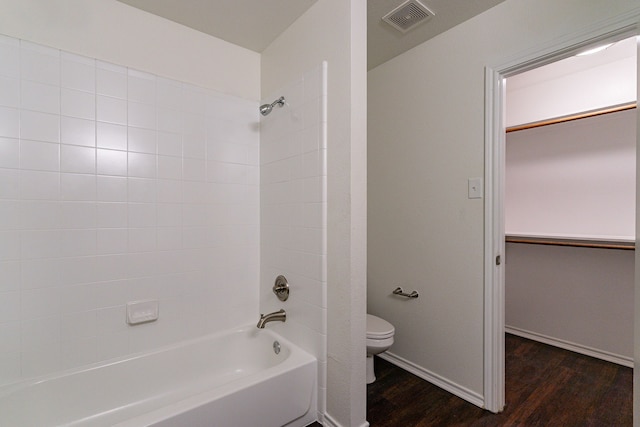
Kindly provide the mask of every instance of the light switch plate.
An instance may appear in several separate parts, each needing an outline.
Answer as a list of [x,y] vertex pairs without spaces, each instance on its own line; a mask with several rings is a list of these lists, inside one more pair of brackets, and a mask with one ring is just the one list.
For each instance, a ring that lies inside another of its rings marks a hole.
[[469,178],[468,183],[468,199],[477,199],[483,197],[483,183],[482,178]]

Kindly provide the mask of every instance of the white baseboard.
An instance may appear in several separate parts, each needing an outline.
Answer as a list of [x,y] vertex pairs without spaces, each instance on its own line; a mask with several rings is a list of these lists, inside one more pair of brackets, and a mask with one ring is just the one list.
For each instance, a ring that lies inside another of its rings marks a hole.
[[466,388],[428,370],[388,351],[377,355],[378,356],[403,369],[451,393],[479,407],[484,408],[484,399],[482,395]]
[[[331,416],[327,414],[325,414],[321,423],[324,427],[343,427],[343,426],[331,418]],[[365,421],[366,422],[362,424],[358,427],[369,427],[369,423]]]
[[634,362],[633,358],[612,353],[602,350],[586,346],[576,343],[564,340],[509,326],[505,326],[505,332],[525,338],[540,342],[578,353],[593,357],[624,366],[634,368]]

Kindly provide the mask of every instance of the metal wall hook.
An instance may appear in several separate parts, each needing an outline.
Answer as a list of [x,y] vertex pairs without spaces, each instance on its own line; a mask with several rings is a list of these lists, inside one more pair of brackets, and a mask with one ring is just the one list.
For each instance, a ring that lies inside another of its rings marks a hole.
[[418,292],[416,291],[415,290],[410,293],[405,293],[401,287],[397,287],[392,293],[395,295],[397,295],[409,298],[418,298],[419,296]]

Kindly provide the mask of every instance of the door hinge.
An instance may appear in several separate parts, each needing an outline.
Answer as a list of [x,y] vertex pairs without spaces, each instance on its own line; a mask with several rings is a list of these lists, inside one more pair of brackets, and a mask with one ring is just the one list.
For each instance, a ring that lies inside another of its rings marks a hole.
[[497,255],[495,261],[496,265],[499,266],[501,265],[501,255]]

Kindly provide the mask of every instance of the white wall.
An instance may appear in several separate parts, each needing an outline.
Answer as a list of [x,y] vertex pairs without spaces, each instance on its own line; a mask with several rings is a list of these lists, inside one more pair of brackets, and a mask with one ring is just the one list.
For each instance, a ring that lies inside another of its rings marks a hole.
[[[524,52],[535,52],[544,46],[592,24],[634,10],[638,3],[628,0],[605,2],[509,0],[370,71],[369,76],[368,132],[369,138],[369,197],[368,309],[396,326],[396,342],[390,352],[407,360],[426,374],[436,376],[451,390],[470,399],[483,399],[484,206],[482,200],[467,198],[467,179],[484,176],[485,65],[503,63]],[[409,301],[390,297],[391,290],[397,285],[420,291],[420,299]]]
[[0,0],[0,33],[93,58],[126,66],[155,74],[257,101],[260,97],[260,55],[256,53],[113,0]]
[[[0,315],[0,383],[106,360],[254,321],[258,309],[259,239],[259,152],[257,103],[124,67],[5,36],[0,41],[0,274],[2,309]],[[131,300],[159,300],[159,321],[130,327],[125,322],[125,304]]]
[[508,133],[506,139],[505,196],[505,231],[507,235],[517,235],[625,240],[635,241],[636,131],[636,110],[628,110],[600,116]]
[[366,12],[366,2],[362,0],[320,0],[262,53],[262,86],[263,100],[324,60],[328,62],[327,152],[327,300],[328,336],[326,417],[321,422],[325,425],[359,426],[366,425],[365,344],[366,264]]
[[586,56],[574,56],[507,78],[506,93],[506,123],[507,127],[575,114],[627,103],[636,102],[636,41],[633,37],[618,42],[604,51]]
[[[263,100],[270,103],[282,96],[287,100],[284,107],[275,107],[269,115],[261,118],[260,147],[261,258],[260,313],[268,313],[284,308],[287,314],[286,323],[269,323],[268,326],[314,355],[318,361],[318,407],[322,410],[317,414],[315,402],[306,419],[296,421],[303,426],[322,416],[325,407],[327,358],[326,343],[327,296],[326,261],[326,193],[326,63],[322,63],[302,74],[298,78]],[[283,274],[289,282],[290,295],[287,301],[281,303],[272,291],[275,278]]]
[[608,360],[628,364],[633,361],[634,279],[634,251],[628,250],[566,247],[507,243],[505,270],[505,323],[508,328],[515,328],[514,332]]

